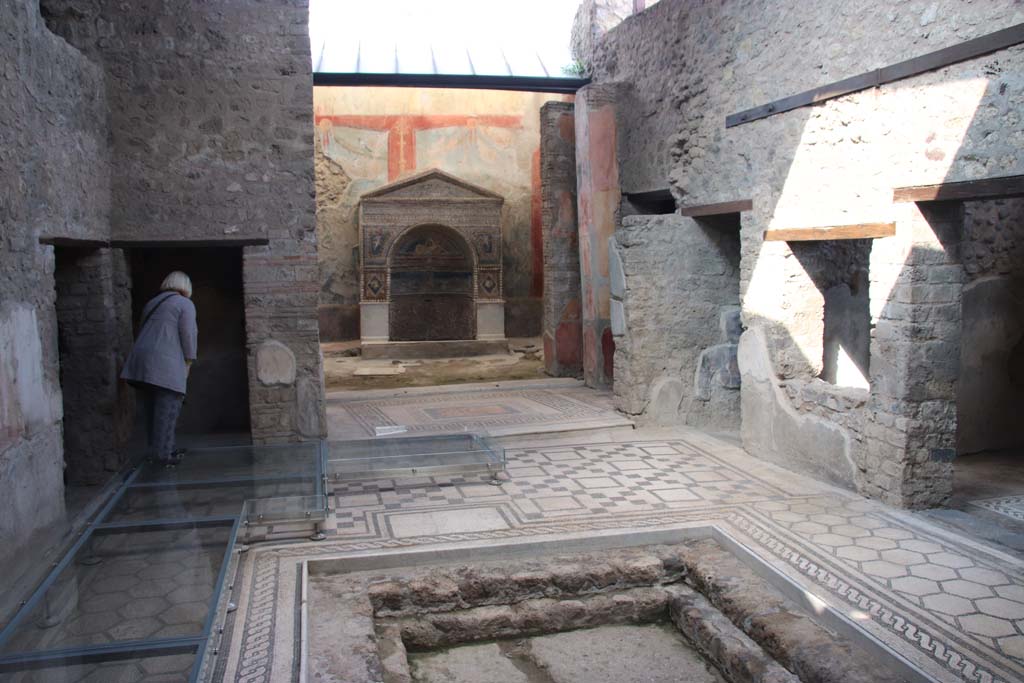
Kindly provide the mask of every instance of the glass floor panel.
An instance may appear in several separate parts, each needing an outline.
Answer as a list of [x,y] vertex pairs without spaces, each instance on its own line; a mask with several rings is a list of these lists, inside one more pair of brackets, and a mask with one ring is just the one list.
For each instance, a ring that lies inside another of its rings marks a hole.
[[225,580],[225,566],[243,521],[318,522],[325,518],[323,442],[307,442],[272,446],[239,446],[189,449],[182,463],[172,470],[149,462],[130,472],[77,541],[0,634],[0,681],[195,681],[212,635],[214,615]]
[[102,662],[65,664],[5,674],[0,671],[0,680],[12,683],[177,683],[187,683],[196,658],[196,653],[132,658]]
[[1,653],[29,652],[105,644],[118,641],[199,636],[203,631],[223,558],[232,534],[232,525],[228,523],[215,527],[96,532],[78,551],[31,611],[23,616],[18,627],[0,647]]
[[130,487],[109,515],[107,522],[122,522],[189,517],[201,517],[237,515],[246,501],[295,496],[305,496],[316,490],[316,481],[310,478],[288,481],[244,482],[214,485],[182,485],[168,488]]
[[503,449],[484,437],[472,434],[453,434],[427,437],[406,437],[328,442],[327,474],[334,480],[384,479],[407,475],[422,476],[484,472],[496,473],[505,469],[505,454]]
[[183,482],[232,479],[259,479],[279,477],[303,477],[314,479],[319,476],[318,453],[320,444],[308,442],[275,446],[248,446],[190,449],[181,464],[173,469],[167,469],[155,463],[146,463],[137,480],[138,484],[160,483],[165,484]]

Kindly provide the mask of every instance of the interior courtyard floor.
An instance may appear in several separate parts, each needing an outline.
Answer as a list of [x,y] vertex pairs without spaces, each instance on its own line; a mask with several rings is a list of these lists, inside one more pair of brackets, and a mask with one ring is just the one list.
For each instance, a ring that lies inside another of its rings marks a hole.
[[509,352],[502,354],[430,358],[388,359],[366,359],[359,354],[360,344],[359,340],[344,342],[321,343],[324,362],[325,385],[328,391],[347,390],[364,390],[486,382],[538,379],[544,377],[542,342],[540,338],[511,338],[509,342]]
[[328,436],[331,440],[361,439],[376,436],[380,429],[396,430],[409,436],[459,432],[470,432],[486,436],[498,436],[581,431],[633,426],[633,421],[615,411],[611,392],[594,390],[571,378],[549,379],[358,391],[329,391],[327,397]]
[[1024,562],[996,548],[932,523],[917,514],[895,509],[768,464],[730,443],[691,429],[613,429],[544,435],[521,435],[502,438],[508,460],[508,481],[497,487],[475,478],[417,479],[341,483],[330,490],[326,541],[254,545],[241,558],[234,584],[238,609],[228,622],[217,675],[227,681],[291,681],[300,663],[300,580],[304,561],[420,551],[426,554],[457,547],[491,548],[508,544],[670,530],[693,534],[711,530],[727,537],[808,594],[810,605],[829,605],[922,673],[920,680],[1018,681],[1024,679]]
[[1024,560],[1024,459],[1024,447],[959,456],[954,462],[954,478],[953,493],[945,508],[927,511],[922,515],[960,532],[1002,546]]

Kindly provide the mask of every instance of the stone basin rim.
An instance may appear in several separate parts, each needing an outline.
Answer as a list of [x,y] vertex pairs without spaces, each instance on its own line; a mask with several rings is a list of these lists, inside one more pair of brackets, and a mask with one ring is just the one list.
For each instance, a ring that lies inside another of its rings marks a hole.
[[819,624],[856,643],[909,683],[938,683],[935,678],[861,626],[853,614],[809,590],[762,558],[725,529],[723,524],[702,522],[694,524],[636,531],[609,530],[571,534],[557,534],[557,538],[534,537],[495,545],[492,540],[463,542],[438,548],[405,548],[359,551],[301,561],[299,671],[299,683],[306,683],[308,648],[308,585],[310,577],[389,569],[411,568],[467,562],[489,562],[513,559],[524,559],[539,555],[565,555],[613,549],[675,544],[693,540],[713,539],[773,587],[798,605]]

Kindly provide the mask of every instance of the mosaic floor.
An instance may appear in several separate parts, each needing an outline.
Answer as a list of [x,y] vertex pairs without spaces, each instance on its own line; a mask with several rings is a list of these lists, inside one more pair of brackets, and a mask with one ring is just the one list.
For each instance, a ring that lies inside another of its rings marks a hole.
[[334,491],[328,541],[281,546],[255,546],[242,557],[235,595],[239,608],[227,631],[219,670],[225,680],[251,682],[289,680],[297,668],[297,584],[302,560],[419,548],[494,545],[532,538],[578,538],[633,529],[716,528],[861,626],[936,681],[1024,681],[1024,564],[991,548],[950,534],[913,516],[761,463],[737,448],[692,430],[639,431],[626,440],[605,438],[583,443],[533,441],[508,450],[510,480],[498,489],[478,481],[408,481],[353,484]]
[[1024,496],[1017,495],[981,500],[970,501],[972,505],[998,513],[1015,520],[1020,521],[1024,521]]
[[632,422],[613,410],[610,393],[583,388],[582,383],[569,381],[512,382],[498,387],[483,385],[361,392],[335,392],[328,396],[327,412],[330,439],[356,439],[374,435],[377,427],[404,426],[410,436],[467,431],[495,436],[604,427],[631,426]]

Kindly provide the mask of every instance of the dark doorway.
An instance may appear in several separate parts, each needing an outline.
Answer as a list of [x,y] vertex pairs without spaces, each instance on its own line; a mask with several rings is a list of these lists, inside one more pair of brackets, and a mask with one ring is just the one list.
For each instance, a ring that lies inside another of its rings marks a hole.
[[443,226],[433,225],[414,228],[401,237],[395,245],[390,260],[391,303],[389,309],[389,334],[392,341],[470,340],[475,338],[476,319],[473,292],[473,257],[469,246],[457,232]]
[[199,332],[197,360],[190,371],[187,394],[178,423],[178,432],[182,434],[207,434],[229,432],[248,432],[250,427],[247,358],[242,277],[242,248],[210,248],[148,248],[132,249],[131,256],[133,289],[132,306],[136,328],[143,305],[159,292],[160,284],[169,272],[179,269],[189,275],[193,285],[192,300],[196,307]]

